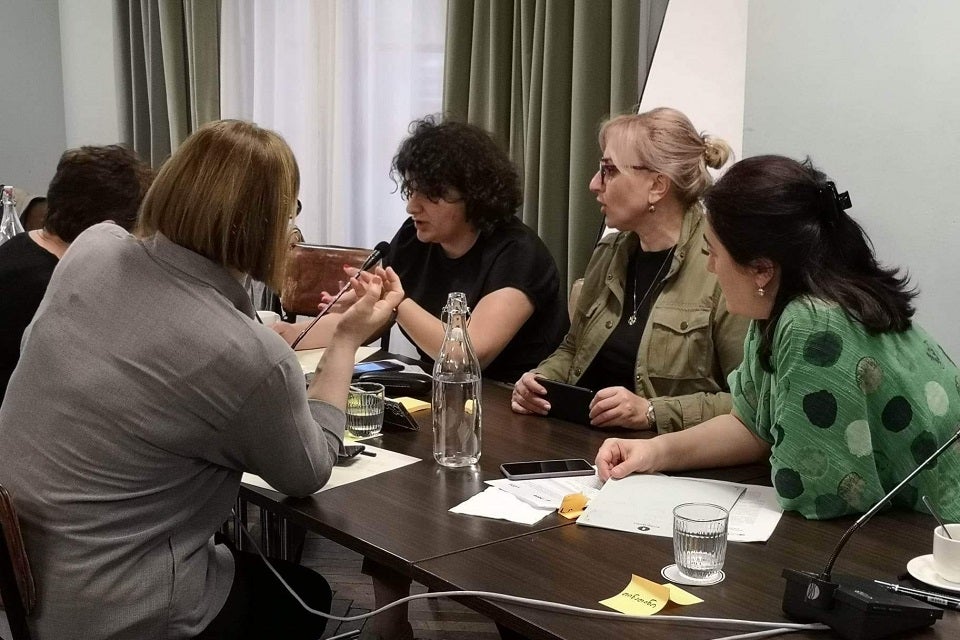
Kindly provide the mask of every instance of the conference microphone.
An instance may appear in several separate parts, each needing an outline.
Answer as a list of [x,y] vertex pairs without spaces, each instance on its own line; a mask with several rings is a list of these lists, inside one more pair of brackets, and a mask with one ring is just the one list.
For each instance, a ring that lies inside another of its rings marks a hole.
[[787,615],[798,620],[822,622],[848,640],[871,640],[931,625],[943,616],[943,609],[891,591],[871,580],[850,576],[832,575],[833,566],[840,552],[850,537],[907,485],[916,476],[960,438],[959,429],[954,435],[856,521],[842,536],[823,570],[818,574],[784,568],[782,576],[787,580],[781,608]]
[[[296,338],[291,344],[291,348],[294,349],[314,326],[339,300],[351,286],[349,279],[341,288],[330,303],[326,305],[308,325],[304,330],[300,332]],[[389,248],[389,242],[381,241],[375,247],[368,257],[362,263],[354,277],[357,277],[360,272],[368,270],[380,261]]]

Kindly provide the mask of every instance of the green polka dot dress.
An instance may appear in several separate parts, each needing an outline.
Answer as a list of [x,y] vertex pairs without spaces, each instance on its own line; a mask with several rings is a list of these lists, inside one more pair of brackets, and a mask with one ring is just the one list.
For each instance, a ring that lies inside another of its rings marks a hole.
[[[762,370],[757,353],[761,338],[757,324],[752,322],[746,338],[743,364],[729,376],[734,410],[748,428],[771,444],[772,479],[784,509],[797,511],[809,518],[824,519],[866,511],[952,435],[960,422],[960,372],[938,344],[917,325],[905,332],[871,335],[837,306],[814,299],[792,301],[784,310],[776,329],[771,360],[775,373]],[[926,512],[920,498],[926,494],[949,520],[960,521],[960,445],[954,445],[895,498],[894,504]]]

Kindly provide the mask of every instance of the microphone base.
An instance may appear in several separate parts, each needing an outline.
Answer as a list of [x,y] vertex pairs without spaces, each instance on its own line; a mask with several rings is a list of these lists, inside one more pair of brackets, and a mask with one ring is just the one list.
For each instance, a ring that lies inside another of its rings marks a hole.
[[930,626],[943,616],[943,610],[937,607],[904,595],[892,592],[870,580],[850,576],[834,575],[831,581],[837,585],[831,602],[812,603],[807,597],[809,586],[817,580],[817,574],[786,569],[781,574],[787,580],[781,607],[787,616],[802,622],[822,622],[848,640],[872,640]]

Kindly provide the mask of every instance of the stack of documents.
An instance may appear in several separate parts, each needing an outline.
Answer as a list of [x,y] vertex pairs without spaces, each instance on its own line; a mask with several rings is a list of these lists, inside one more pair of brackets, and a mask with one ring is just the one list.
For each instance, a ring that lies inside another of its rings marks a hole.
[[672,538],[673,507],[686,502],[712,503],[726,508],[730,513],[728,525],[728,540],[742,542],[765,541],[771,536],[782,515],[774,488],[714,481],[646,474],[634,474],[622,479],[607,481],[601,490],[589,503],[584,514],[577,520],[578,524]]

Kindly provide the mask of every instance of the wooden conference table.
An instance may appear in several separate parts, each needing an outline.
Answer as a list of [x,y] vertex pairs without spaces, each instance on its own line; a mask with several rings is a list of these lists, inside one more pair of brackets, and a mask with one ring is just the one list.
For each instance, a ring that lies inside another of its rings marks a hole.
[[[485,382],[483,388],[483,442],[481,462],[475,468],[445,469],[433,462],[430,412],[415,414],[421,431],[386,432],[371,444],[420,458],[419,462],[304,498],[290,498],[266,489],[242,484],[240,497],[400,572],[436,590],[487,590],[602,609],[598,601],[619,593],[633,573],[660,582],[660,569],[673,561],[672,539],[578,526],[554,513],[532,526],[450,513],[448,509],[485,489],[484,480],[501,477],[499,464],[510,461],[573,457],[593,458],[602,440],[614,434],[547,418],[515,415],[509,408],[510,387]],[[705,602],[664,612],[681,615],[786,621],[779,607],[784,583],[779,574],[784,567],[820,570],[851,519],[827,522],[808,521],[786,513],[768,543],[731,543],[727,551],[726,581],[711,587],[689,588]],[[467,597],[462,602],[530,638],[571,638],[625,637],[706,639],[739,633],[736,629],[667,623],[633,623],[586,618]],[[897,512],[878,516],[850,541],[835,571],[893,581],[912,557],[930,552],[934,520],[921,514]],[[762,464],[683,474],[746,483],[769,484],[769,469]],[[943,620],[916,638],[960,638],[960,613],[947,611]],[[790,637],[831,637],[821,632]]]

